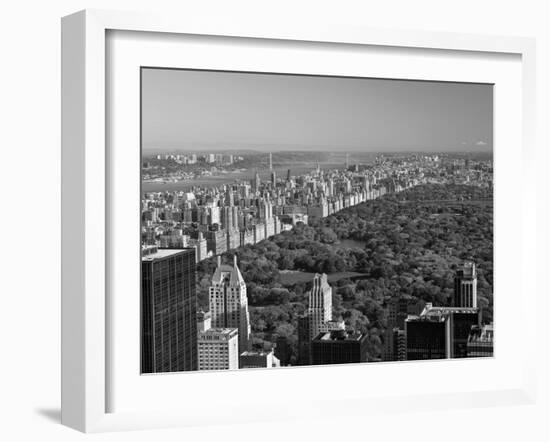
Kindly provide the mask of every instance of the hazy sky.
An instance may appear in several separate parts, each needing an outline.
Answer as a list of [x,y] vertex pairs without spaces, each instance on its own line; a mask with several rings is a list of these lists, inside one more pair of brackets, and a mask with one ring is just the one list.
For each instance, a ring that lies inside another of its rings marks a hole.
[[245,148],[263,150],[367,150],[371,151],[426,150],[444,151],[461,150],[490,151],[492,147],[493,91],[492,85],[348,78],[153,69],[142,69],[142,132],[144,150]]

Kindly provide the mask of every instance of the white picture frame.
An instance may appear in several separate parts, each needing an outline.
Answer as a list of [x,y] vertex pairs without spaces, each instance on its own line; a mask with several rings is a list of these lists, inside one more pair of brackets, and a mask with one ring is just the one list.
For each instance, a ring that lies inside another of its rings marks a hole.
[[[109,160],[106,129],[108,85],[106,81],[107,51],[106,36],[109,31],[135,31],[171,34],[256,39],[315,44],[364,45],[389,48],[431,49],[473,53],[480,57],[486,54],[510,54],[521,58],[521,119],[520,124],[522,168],[528,169],[534,160],[535,48],[533,39],[523,38],[349,28],[344,26],[318,26],[309,24],[302,27],[280,24],[234,22],[221,24],[178,17],[165,17],[109,11],[87,10],[63,18],[62,25],[62,335],[62,423],[85,432],[207,424],[212,417],[203,415],[199,405],[192,416],[188,410],[110,411],[108,396],[113,386],[108,375],[112,357],[108,329],[111,323],[107,289],[109,285],[109,252],[110,230],[107,225],[109,218]],[[377,398],[376,403],[358,397],[345,399],[353,408],[353,414],[364,414],[376,410],[401,410],[414,404],[415,408],[443,408],[533,402],[535,394],[535,323],[531,320],[523,330],[522,377],[505,388],[439,394],[435,392],[407,397],[391,395]],[[271,407],[256,407],[253,403],[245,404],[244,397],[238,407],[244,419],[255,420],[292,417],[320,416],[331,401],[312,398],[310,411],[298,403],[283,410],[278,403]],[[534,231],[534,195],[524,191],[531,186],[527,178],[521,190],[521,254],[521,267],[523,272],[533,265],[535,244]],[[521,278],[521,296],[517,298],[518,310],[525,311],[536,302],[536,291],[532,280]],[[276,376],[272,370],[257,376]],[[452,361],[459,370],[463,361]],[[285,369],[285,378],[294,375]]]

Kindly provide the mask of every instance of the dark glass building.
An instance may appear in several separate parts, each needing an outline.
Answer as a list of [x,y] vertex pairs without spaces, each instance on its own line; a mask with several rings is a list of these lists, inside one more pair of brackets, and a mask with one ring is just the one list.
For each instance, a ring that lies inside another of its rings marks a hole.
[[311,345],[310,336],[310,319],[308,315],[303,315],[298,317],[298,365],[311,365],[311,358],[310,349]]
[[367,362],[367,336],[356,332],[350,332],[343,330],[338,330],[319,334],[311,343],[311,364],[316,365],[337,364]]
[[276,340],[276,346],[274,351],[276,357],[280,360],[281,366],[286,366],[290,364],[291,352],[291,348],[289,344],[288,339],[284,336],[278,336]]
[[141,373],[148,373],[189,371],[198,369],[196,310],[195,249],[159,249],[150,246],[142,251],[141,333]]
[[468,357],[467,342],[473,327],[478,327],[481,322],[481,313],[479,309],[453,309],[450,314],[452,337],[452,349],[451,358],[464,358]]
[[407,341],[406,356],[407,360],[444,359],[450,357],[450,323],[447,316],[422,316],[412,319],[407,319],[405,323],[406,343]]
[[464,358],[468,356],[467,345],[472,327],[480,325],[481,314],[479,308],[461,307],[434,307],[428,303],[422,313],[418,316],[409,316],[405,322],[406,343],[407,351],[407,360],[455,358]]

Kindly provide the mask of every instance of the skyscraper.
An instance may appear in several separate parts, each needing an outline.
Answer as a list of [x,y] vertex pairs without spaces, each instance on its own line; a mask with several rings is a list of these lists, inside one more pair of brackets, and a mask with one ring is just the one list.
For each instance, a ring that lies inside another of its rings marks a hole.
[[309,294],[309,307],[307,312],[310,323],[309,331],[310,335],[311,340],[324,330],[322,326],[332,320],[332,289],[328,282],[326,274],[315,274],[314,276],[312,289]]
[[433,307],[431,303],[427,303],[425,308],[419,316],[410,315],[405,322],[405,329],[407,344],[407,360],[426,359],[457,358],[467,357],[467,343],[472,327],[480,325],[480,309],[468,307]]
[[298,361],[299,365],[311,365],[310,343],[311,345],[310,321],[308,316],[309,315],[305,314],[298,317],[298,357]]
[[340,330],[344,328],[343,322],[332,321],[332,288],[328,283],[327,274],[315,274],[313,280],[313,285],[309,295],[309,303],[307,311],[303,315],[298,318],[298,357],[300,365],[311,365],[311,341],[319,334],[336,330]]
[[407,344],[407,349],[406,356],[407,360],[440,359],[451,358],[450,350],[451,346],[450,341],[450,322],[447,316],[443,315],[431,315],[412,318],[408,318],[405,322],[405,329]]
[[477,308],[477,275],[475,263],[471,262],[465,262],[462,269],[457,270],[454,282],[454,307],[468,307]]
[[198,366],[197,357],[196,295],[195,270],[195,249],[160,249],[150,247],[143,250],[142,255],[141,331],[141,373],[175,372],[196,370]]
[[257,170],[256,171],[254,176],[253,185],[254,191],[257,192],[259,191],[261,185],[261,181],[260,176]]
[[245,282],[237,265],[237,257],[234,256],[233,266],[221,264],[221,257],[218,257],[218,264],[212,278],[212,284],[209,290],[209,295],[210,309],[212,316],[212,326],[218,328],[238,328],[239,353],[249,349],[250,330],[250,324],[246,286]]

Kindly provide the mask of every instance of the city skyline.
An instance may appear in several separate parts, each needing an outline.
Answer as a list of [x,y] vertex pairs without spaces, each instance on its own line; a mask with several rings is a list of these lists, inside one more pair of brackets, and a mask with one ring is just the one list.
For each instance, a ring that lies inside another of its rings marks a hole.
[[367,152],[426,151],[450,152],[455,151],[487,152],[492,150],[493,89],[489,84],[446,83],[440,82],[309,76],[215,71],[201,71],[146,68],[142,70],[142,150],[148,153],[159,151],[212,151],[249,149],[261,152],[275,151],[330,151],[335,149]]
[[226,72],[142,69],[141,249],[142,253],[142,373],[242,369],[493,356],[493,218],[492,85]]
[[[144,287],[160,287],[163,294],[142,312],[154,311],[163,327],[155,334],[162,348],[176,349],[184,342],[195,347],[198,358],[197,368],[171,369],[169,364],[158,371],[227,370],[367,362],[478,357],[492,356],[493,341],[492,310],[492,160],[458,155],[385,155],[365,164],[341,164],[328,170],[317,167],[295,174],[278,174],[271,167],[272,154],[259,160],[256,156],[208,155],[160,155],[143,163],[147,176],[192,183],[189,189],[144,192],[142,199],[142,245],[144,266],[155,256],[192,251],[191,272],[159,266],[157,273],[144,272]],[[185,316],[185,328],[194,327],[198,335],[172,341],[179,319],[178,287],[194,287],[187,293],[196,292],[196,318]],[[263,180],[257,172],[246,179],[235,179],[227,172],[243,165],[252,169],[265,162],[272,175]],[[475,223],[460,221],[451,235],[462,235],[460,241],[447,239],[440,232],[449,229],[449,219],[476,219]],[[198,184],[203,178],[214,171],[221,179],[219,185]],[[383,238],[372,234],[373,228],[385,231]],[[144,355],[157,352],[144,346]],[[178,273],[187,281],[173,279]],[[397,204],[401,212],[391,214]]]

